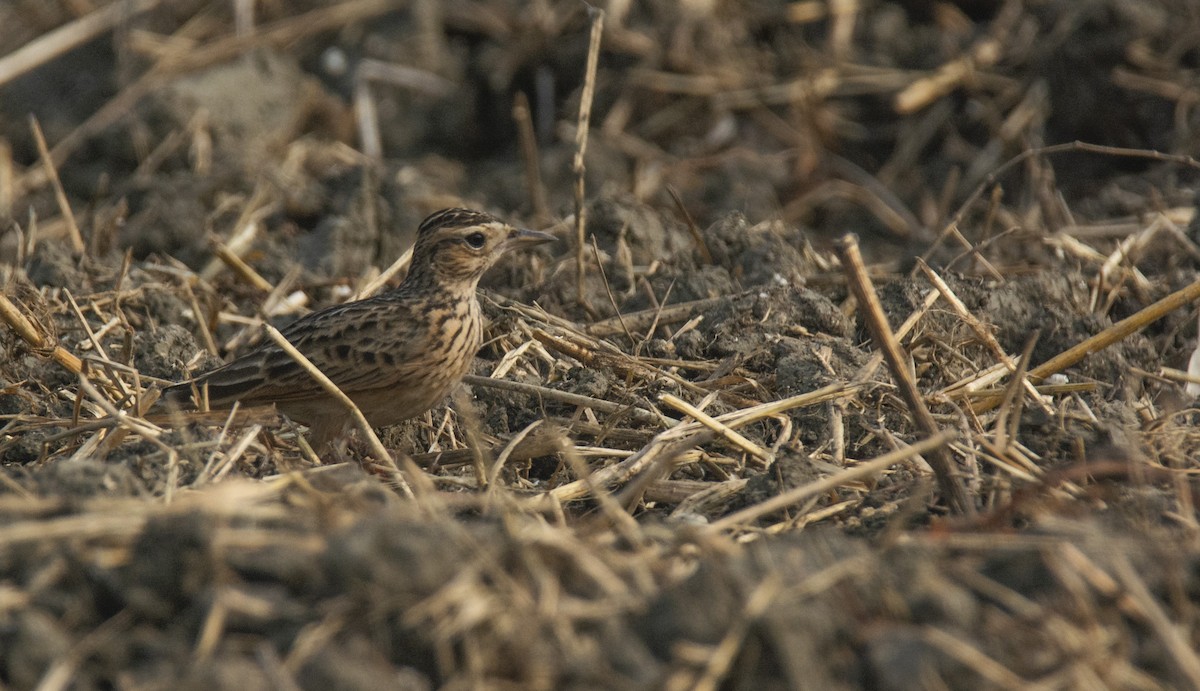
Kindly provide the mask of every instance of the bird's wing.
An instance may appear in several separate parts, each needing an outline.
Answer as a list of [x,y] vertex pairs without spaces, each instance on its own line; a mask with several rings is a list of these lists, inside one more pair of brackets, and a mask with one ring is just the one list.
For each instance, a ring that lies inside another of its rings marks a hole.
[[[283,329],[282,334],[319,369],[345,392],[386,387],[402,379],[407,371],[420,366],[418,355],[425,347],[430,335],[411,305],[403,301],[373,299],[331,307],[306,316]],[[318,382],[274,342],[269,342],[239,358],[180,387],[207,388],[209,403],[216,408],[238,401],[245,403],[294,401],[322,395],[323,389]]]

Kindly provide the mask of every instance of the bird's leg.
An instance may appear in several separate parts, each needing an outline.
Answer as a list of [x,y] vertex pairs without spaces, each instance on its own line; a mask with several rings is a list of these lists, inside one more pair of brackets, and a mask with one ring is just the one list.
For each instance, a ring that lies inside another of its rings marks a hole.
[[313,421],[309,426],[309,436],[310,444],[320,458],[334,462],[343,462],[347,460],[348,427],[349,420],[348,416],[329,415]]

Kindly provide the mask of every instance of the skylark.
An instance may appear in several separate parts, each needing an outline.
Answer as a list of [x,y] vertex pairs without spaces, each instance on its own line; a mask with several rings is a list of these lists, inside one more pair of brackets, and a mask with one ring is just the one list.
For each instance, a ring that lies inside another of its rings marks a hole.
[[[417,416],[440,402],[468,371],[482,341],[483,321],[476,291],[480,278],[506,251],[555,240],[547,233],[513,227],[486,213],[454,207],[431,214],[419,227],[408,274],[400,286],[377,296],[326,308],[303,317],[281,331],[286,338],[352,399],[373,426],[389,425]],[[342,437],[353,419],[350,413],[332,397],[291,357],[274,343],[265,343],[228,364],[165,390],[164,398],[181,406],[205,397],[211,408],[227,408],[237,400],[244,404],[273,404],[288,417],[309,427],[314,448],[322,448]]]

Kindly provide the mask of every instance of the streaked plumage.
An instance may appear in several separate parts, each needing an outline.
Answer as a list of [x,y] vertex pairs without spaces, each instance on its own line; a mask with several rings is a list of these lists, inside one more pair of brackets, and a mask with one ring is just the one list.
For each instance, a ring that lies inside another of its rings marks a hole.
[[[509,249],[554,240],[549,234],[515,228],[486,213],[464,209],[446,209],[430,215],[419,227],[408,275],[399,287],[374,297],[327,308],[303,317],[282,330],[282,334],[354,401],[374,427],[393,424],[420,414],[440,402],[468,370],[482,339],[483,323],[475,289],[481,276]],[[247,404],[274,404],[289,417],[310,427],[313,444],[319,448],[340,437],[352,418],[293,359],[273,343],[267,343],[229,363],[187,382],[167,388],[163,397],[180,405],[192,400],[192,392],[206,387],[210,408],[225,408],[237,401]]]

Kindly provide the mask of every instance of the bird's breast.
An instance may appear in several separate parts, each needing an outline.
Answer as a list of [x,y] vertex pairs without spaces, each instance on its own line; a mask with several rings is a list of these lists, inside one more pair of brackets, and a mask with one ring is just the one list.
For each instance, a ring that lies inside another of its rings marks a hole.
[[481,311],[478,302],[473,297],[469,300],[460,300],[432,308],[429,321],[431,328],[429,347],[431,365],[455,381],[465,373],[481,345],[483,328]]

